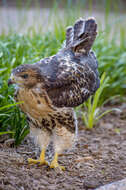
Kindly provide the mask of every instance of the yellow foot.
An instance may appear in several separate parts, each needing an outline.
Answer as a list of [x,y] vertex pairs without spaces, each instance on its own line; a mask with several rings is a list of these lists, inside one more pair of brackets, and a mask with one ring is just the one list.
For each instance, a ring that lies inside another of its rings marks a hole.
[[53,164],[53,160],[50,165],[50,168],[59,168],[61,170],[65,170],[65,167],[58,164],[58,162],[54,163]]
[[39,160],[41,159],[36,160],[31,158],[28,158],[28,163],[31,164],[35,164],[44,165],[48,165],[48,162],[45,160]]
[[56,152],[53,160],[50,165],[50,168],[59,168],[61,170],[65,170],[65,167],[59,165],[58,162],[58,154]]
[[48,163],[45,159],[45,149],[43,149],[40,155],[40,158],[37,160],[30,158],[28,158],[28,163],[31,164],[38,164],[39,162],[39,165],[48,165]]

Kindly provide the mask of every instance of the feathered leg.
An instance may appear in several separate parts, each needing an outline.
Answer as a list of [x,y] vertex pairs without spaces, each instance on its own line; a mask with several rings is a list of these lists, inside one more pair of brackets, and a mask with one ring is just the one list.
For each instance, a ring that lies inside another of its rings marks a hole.
[[46,148],[48,145],[50,140],[50,136],[52,136],[47,132],[49,131],[42,131],[42,129],[39,129],[31,127],[32,134],[36,137],[36,142],[40,147],[42,149],[39,159],[36,160],[31,158],[28,158],[28,163],[31,164],[35,164],[39,163],[39,165],[48,165],[48,163],[45,159],[45,156]]
[[58,113],[57,120],[57,125],[53,131],[53,138],[54,148],[55,154],[53,159],[50,165],[50,168],[58,168],[62,170],[66,170],[65,169],[64,167],[59,165],[58,162],[58,155],[62,153],[64,150],[69,149],[73,146],[75,139],[77,127],[76,119],[74,114],[73,110],[70,111],[64,110],[64,112]]

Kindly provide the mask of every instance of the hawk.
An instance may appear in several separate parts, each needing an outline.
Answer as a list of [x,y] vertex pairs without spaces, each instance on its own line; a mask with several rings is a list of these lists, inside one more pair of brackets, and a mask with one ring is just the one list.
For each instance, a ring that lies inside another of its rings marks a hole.
[[[77,132],[77,122],[74,110],[74,107],[78,106],[88,99],[89,96],[94,94],[99,87],[100,84],[98,70],[98,66],[95,54],[91,49],[92,46],[97,34],[97,26],[96,22],[94,18],[89,18],[85,20],[81,18],[76,21],[73,27],[69,26],[66,30],[66,38],[65,45],[57,54],[50,57],[45,58],[36,63],[32,64],[24,64],[17,67],[12,71],[10,79],[8,80],[8,84],[17,84],[17,89],[15,95],[15,101],[23,101],[23,103],[19,105],[20,109],[26,114],[29,125],[33,135],[36,137],[37,144],[40,146],[41,150],[40,158],[37,160],[30,158],[29,157],[28,162],[33,164],[37,163],[42,164],[48,164],[52,168],[59,168],[64,170],[64,167],[59,165],[58,160],[58,155],[64,150],[71,148],[74,143]],[[47,149],[51,144],[51,148],[50,155],[52,150],[54,153],[49,163],[45,157]]]

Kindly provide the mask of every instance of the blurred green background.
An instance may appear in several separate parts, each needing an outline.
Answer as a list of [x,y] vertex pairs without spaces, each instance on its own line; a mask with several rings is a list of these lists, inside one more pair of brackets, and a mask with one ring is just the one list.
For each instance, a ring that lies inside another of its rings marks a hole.
[[[96,17],[97,20],[101,28],[103,29],[105,28],[105,24],[108,23],[114,27],[115,22],[118,24],[126,25],[124,19],[125,21],[126,11],[125,9],[126,5],[126,1],[124,0],[56,0],[22,0],[1,0],[0,3],[0,31],[6,32],[11,31],[23,33],[26,33],[30,27],[34,26],[34,29],[38,32],[42,31],[51,30],[54,28],[54,21],[57,17],[61,19],[63,25],[67,24],[66,23],[66,16],[67,18],[67,23],[69,19],[70,21],[70,25],[71,23],[72,16],[75,20],[79,16],[83,17],[92,16]],[[118,29],[117,25],[116,27],[116,31]]]

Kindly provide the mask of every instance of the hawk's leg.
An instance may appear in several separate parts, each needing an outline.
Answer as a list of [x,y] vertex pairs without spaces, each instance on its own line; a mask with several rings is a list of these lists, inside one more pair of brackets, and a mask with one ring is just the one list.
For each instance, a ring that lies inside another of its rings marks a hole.
[[37,160],[30,158],[28,158],[28,163],[31,164],[35,164],[39,163],[39,165],[45,165],[43,164],[48,165],[48,163],[45,159],[45,149],[42,149],[42,151],[40,155],[40,158]]
[[34,159],[29,158],[28,161],[29,164],[33,164],[46,165],[44,164],[48,165],[48,163],[45,159],[45,155],[46,149],[49,143],[50,139],[50,134],[47,130],[43,130],[32,126],[30,127],[32,134],[33,135],[38,138],[36,138],[36,143],[38,144],[42,151],[40,155],[39,159],[36,160]]
[[51,163],[50,166],[50,168],[59,168],[61,170],[65,170],[65,167],[59,165],[58,162],[58,153],[56,152],[54,156],[54,158]]
[[62,153],[65,149],[68,149],[72,147],[74,140],[74,135],[75,137],[74,133],[73,133],[69,131],[64,127],[59,126],[61,127],[57,127],[55,128],[54,137],[54,144],[55,154],[53,159],[50,165],[50,168],[59,168],[61,170],[65,170],[65,168],[64,167],[59,165],[58,160],[58,155]]

